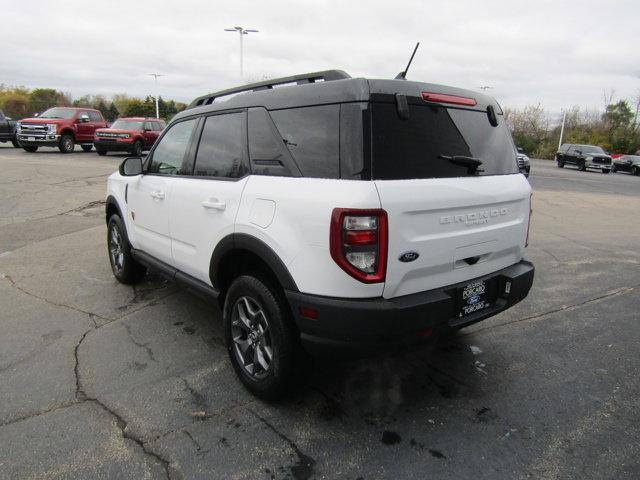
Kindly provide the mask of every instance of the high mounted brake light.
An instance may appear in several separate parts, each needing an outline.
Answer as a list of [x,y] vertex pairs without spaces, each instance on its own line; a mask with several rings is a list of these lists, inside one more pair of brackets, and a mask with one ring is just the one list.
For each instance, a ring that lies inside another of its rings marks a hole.
[[429,102],[444,103],[460,105],[470,106],[474,106],[478,103],[475,99],[471,98],[451,95],[435,93],[427,92],[422,92],[422,96],[424,100]]
[[332,213],[330,232],[330,253],[335,262],[349,275],[364,283],[376,283],[385,281],[388,233],[387,213],[381,209],[366,210],[335,208]]

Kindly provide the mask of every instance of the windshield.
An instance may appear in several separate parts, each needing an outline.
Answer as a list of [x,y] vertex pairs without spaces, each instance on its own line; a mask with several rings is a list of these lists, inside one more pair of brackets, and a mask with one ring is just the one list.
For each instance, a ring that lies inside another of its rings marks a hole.
[[595,153],[604,154],[605,152],[601,147],[588,145],[580,145],[576,147],[577,150],[581,150],[583,154],[584,153]]
[[51,108],[40,114],[38,118],[61,119],[69,119],[73,118],[76,112],[75,110],[67,108]]
[[142,130],[143,122],[141,121],[128,120],[124,120],[118,119],[112,124],[110,128],[114,129],[133,130]]
[[492,126],[486,112],[454,108],[411,105],[409,119],[403,120],[398,116],[395,104],[372,103],[372,173],[374,179],[413,179],[514,174],[518,172],[514,145],[509,131],[501,115],[498,116],[498,126]]

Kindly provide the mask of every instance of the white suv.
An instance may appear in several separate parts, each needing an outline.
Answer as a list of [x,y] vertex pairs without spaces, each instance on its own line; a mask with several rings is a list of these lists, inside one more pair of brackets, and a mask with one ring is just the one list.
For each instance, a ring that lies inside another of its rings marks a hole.
[[445,331],[460,328],[498,313],[525,298],[533,282],[533,265],[523,259],[528,235],[531,187],[518,169],[513,142],[498,104],[490,97],[465,90],[403,80],[353,79],[343,72],[334,70],[263,82],[200,97],[170,123],[143,163],[141,158],[128,158],[108,181],[107,215],[109,256],[115,277],[124,284],[137,281],[149,267],[191,289],[215,298],[222,308],[225,337],[232,365],[248,390],[266,399],[283,394],[305,352],[315,354],[340,350],[360,352],[431,341]]

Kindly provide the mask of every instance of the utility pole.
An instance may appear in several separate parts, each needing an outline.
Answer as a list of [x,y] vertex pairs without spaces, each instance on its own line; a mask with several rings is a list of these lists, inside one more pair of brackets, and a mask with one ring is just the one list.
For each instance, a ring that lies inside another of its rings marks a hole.
[[163,76],[165,75],[154,73],[150,73],[149,76],[153,76],[155,80],[155,93],[156,93],[155,97],[156,117],[156,118],[160,118],[159,115],[159,105],[158,101],[159,101],[158,81],[158,77]]
[[231,28],[225,29],[225,31],[230,32],[238,32],[240,39],[240,78],[243,79],[243,36],[252,33],[258,33],[258,30],[254,29],[246,29],[241,26],[236,26]]
[[566,111],[567,110],[563,111],[563,116],[561,128],[559,143],[558,148],[559,150],[562,144],[564,130],[566,117]]

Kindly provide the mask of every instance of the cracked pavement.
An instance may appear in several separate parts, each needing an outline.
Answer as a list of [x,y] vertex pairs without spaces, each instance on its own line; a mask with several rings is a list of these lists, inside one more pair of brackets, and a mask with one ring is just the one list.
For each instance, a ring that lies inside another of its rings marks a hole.
[[640,181],[627,175],[587,173],[557,169],[550,162],[533,161],[534,213],[528,257],[536,264],[536,280],[529,298],[511,310],[465,330],[430,350],[354,361],[319,361],[286,400],[270,405],[249,396],[236,379],[222,345],[219,309],[151,274],[135,288],[119,285],[112,277],[106,253],[103,205],[106,178],[124,157],[80,152],[65,156],[47,148],[35,155],[0,146],[0,306],[0,479],[26,478],[169,479],[451,478],[634,479],[640,477],[640,376],[640,321],[640,226],[631,220],[640,208]]

